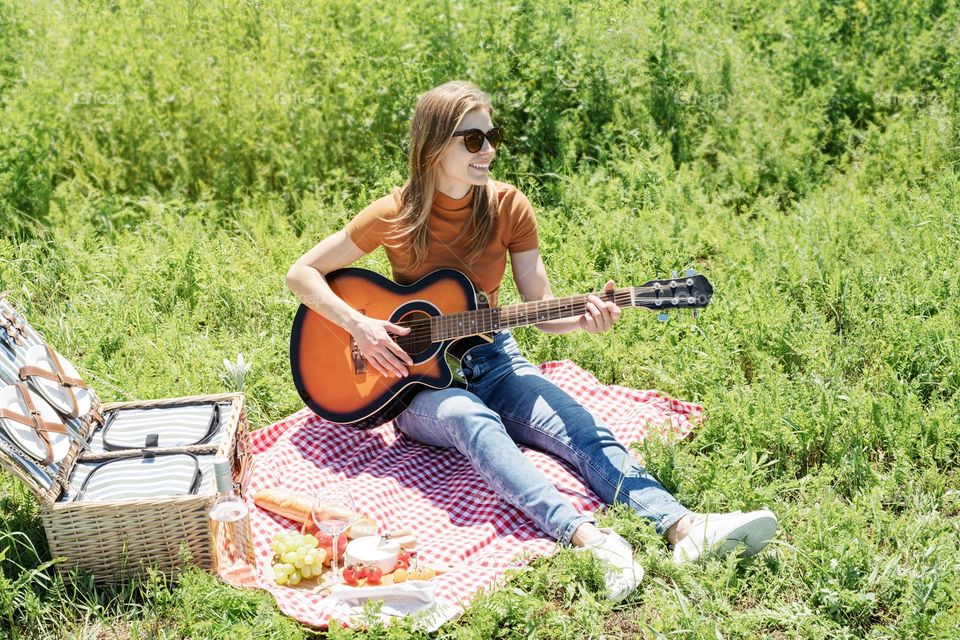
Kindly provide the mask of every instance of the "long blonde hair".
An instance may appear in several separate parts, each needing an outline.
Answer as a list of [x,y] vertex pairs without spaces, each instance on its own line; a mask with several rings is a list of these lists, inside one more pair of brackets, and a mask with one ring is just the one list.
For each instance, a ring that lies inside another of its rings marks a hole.
[[[451,81],[426,92],[418,100],[410,126],[408,159],[409,169],[408,179],[402,189],[401,206],[392,231],[384,243],[393,249],[408,252],[407,270],[413,270],[420,266],[427,257],[427,226],[436,186],[436,171],[443,153],[464,116],[475,109],[484,109],[493,119],[493,110],[488,96],[472,83],[464,81]],[[472,262],[484,251],[496,232],[498,203],[497,192],[491,179],[483,186],[472,186],[472,215],[459,235],[470,232],[466,245],[472,248],[465,261]]]

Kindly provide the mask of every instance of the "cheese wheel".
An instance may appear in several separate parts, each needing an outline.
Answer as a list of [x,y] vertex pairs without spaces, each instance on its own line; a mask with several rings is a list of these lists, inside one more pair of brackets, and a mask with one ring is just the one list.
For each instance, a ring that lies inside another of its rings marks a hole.
[[395,568],[400,547],[396,542],[383,539],[378,536],[365,536],[352,540],[347,544],[345,556],[345,566],[361,564],[378,566],[385,574],[390,572]]

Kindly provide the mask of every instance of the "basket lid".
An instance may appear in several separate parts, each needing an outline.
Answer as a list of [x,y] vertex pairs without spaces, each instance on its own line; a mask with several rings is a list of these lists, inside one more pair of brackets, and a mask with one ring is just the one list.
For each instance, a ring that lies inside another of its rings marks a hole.
[[44,464],[47,455],[36,455],[43,446],[43,437],[30,427],[15,419],[0,420],[0,465],[17,477],[39,498],[48,503],[55,501],[62,492],[65,479],[79,452],[86,444],[93,430],[93,423],[99,419],[100,401],[96,394],[81,378],[73,364],[46,344],[43,339],[15,309],[4,292],[0,297],[0,399],[13,414],[23,415],[21,411],[30,409],[24,404],[24,390],[28,392],[30,402],[47,424],[63,424],[63,433],[45,431],[55,450],[50,463]]

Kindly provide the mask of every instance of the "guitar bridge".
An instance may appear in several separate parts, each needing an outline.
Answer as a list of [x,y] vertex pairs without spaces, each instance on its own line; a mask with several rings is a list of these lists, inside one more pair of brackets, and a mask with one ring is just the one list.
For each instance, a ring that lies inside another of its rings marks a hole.
[[[361,352],[352,334],[350,339],[351,343],[351,351],[354,369],[356,375],[365,375],[367,364],[366,359]],[[357,310],[362,314],[365,311],[361,309]]]
[[360,351],[355,340],[351,336],[351,349],[354,369],[356,375],[364,375],[366,372],[366,360]]

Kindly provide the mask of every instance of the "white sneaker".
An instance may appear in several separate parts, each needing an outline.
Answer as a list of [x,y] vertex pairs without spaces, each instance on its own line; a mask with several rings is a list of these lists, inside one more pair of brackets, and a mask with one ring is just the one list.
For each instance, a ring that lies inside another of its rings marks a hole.
[[777,527],[776,515],[769,508],[745,513],[739,511],[725,514],[700,514],[695,516],[690,533],[675,546],[673,554],[676,563],[693,562],[709,556],[723,556],[733,551],[742,543],[745,547],[740,557],[750,557],[761,551],[772,539]]
[[621,600],[634,591],[642,580],[644,573],[643,568],[633,560],[633,552],[629,543],[612,529],[602,528],[604,536],[577,549],[590,551],[605,563],[604,577],[607,590],[607,600],[614,602]]

